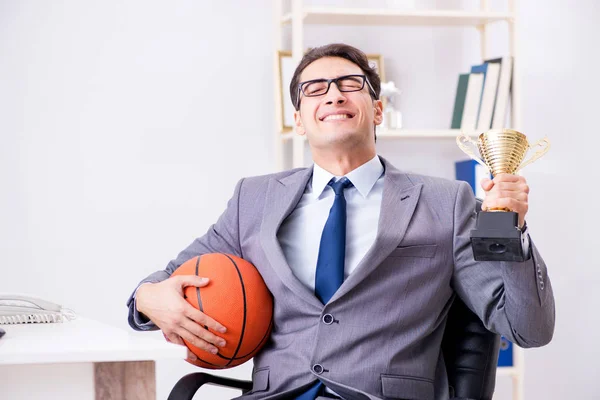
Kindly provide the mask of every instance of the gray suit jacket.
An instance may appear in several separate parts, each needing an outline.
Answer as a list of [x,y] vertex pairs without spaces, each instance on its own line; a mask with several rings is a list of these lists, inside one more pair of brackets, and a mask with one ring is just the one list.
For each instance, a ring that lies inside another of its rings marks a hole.
[[[241,179],[225,212],[204,236],[197,239],[162,271],[154,273],[142,282],[157,282],[165,279],[183,262],[197,255],[212,252],[230,253],[242,257],[256,266],[274,297],[274,326],[270,341],[254,359],[253,390],[244,399],[284,399],[296,388],[313,384],[318,378],[346,399],[376,399],[380,398],[428,400],[448,398],[447,377],[440,347],[449,308],[456,294],[479,316],[489,330],[501,334],[522,347],[542,346],[550,341],[554,331],[554,300],[545,264],[531,241],[530,260],[523,262],[474,262],[470,243],[470,231],[475,225],[475,197],[466,183],[400,172],[382,157],[385,169],[384,188],[377,237],[371,249],[326,305],[321,304],[314,294],[295,277],[288,265],[277,239],[277,231],[300,199],[311,176],[312,168],[296,169],[270,175]],[[131,326],[137,329],[157,328],[150,323],[140,326],[131,295],[129,301]],[[336,323],[327,324],[322,321],[325,314],[333,315]]]

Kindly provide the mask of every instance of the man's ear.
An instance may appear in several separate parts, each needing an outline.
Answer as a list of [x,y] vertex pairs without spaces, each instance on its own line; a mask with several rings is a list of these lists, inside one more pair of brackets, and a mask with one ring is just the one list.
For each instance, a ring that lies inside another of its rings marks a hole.
[[376,125],[380,125],[383,121],[383,104],[381,100],[375,100],[374,103],[374,124]]
[[298,110],[294,112],[295,128],[295,130],[298,135],[305,135],[306,132],[301,119],[300,112],[299,110]]

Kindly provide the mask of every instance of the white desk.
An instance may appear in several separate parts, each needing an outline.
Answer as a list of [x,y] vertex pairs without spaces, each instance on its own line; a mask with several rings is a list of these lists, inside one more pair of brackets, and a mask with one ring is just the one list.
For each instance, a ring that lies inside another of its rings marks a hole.
[[25,400],[51,399],[72,400],[147,400],[156,398],[155,359],[184,359],[188,353],[184,347],[103,324],[95,321],[79,317],[66,323],[15,325],[1,325],[7,333],[0,340],[0,399]]

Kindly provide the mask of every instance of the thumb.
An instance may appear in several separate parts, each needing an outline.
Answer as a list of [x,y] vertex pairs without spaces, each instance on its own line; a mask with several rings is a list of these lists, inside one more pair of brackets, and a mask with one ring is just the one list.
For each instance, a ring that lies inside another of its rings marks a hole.
[[194,275],[183,275],[178,277],[178,283],[182,288],[190,286],[202,287],[206,286],[209,282],[209,279],[207,278]]
[[481,181],[481,186],[485,192],[491,190],[494,185],[493,181],[491,179],[487,178],[483,178]]

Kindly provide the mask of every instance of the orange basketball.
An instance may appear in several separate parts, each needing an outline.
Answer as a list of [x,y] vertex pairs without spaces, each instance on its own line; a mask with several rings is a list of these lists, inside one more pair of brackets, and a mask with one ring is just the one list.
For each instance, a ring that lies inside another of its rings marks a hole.
[[273,306],[272,297],[257,269],[249,262],[233,255],[218,253],[212,253],[192,258],[181,265],[172,275],[195,275],[211,279],[207,286],[198,288],[193,286],[185,287],[184,294],[190,304],[226,327],[227,333],[211,332],[226,340],[226,347],[218,347],[218,354],[213,354],[199,348],[184,340],[185,344],[201,361],[192,363],[198,366],[211,369],[224,369],[239,365],[251,359],[265,344],[270,334],[272,326]]

